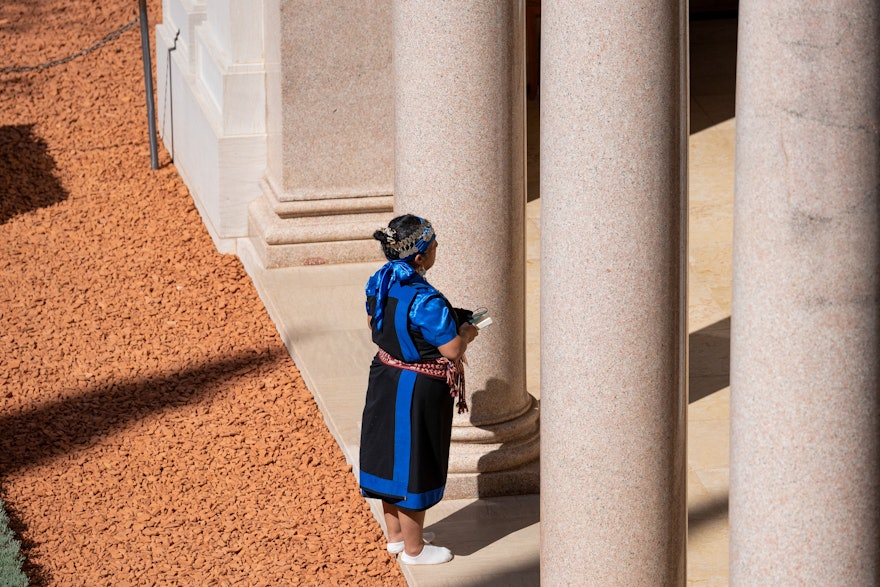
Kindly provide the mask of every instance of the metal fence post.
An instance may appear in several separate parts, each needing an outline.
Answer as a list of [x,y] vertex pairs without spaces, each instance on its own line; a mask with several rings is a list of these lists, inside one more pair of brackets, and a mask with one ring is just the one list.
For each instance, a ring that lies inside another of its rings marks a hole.
[[157,138],[153,89],[148,20],[147,13],[146,0],[139,0],[139,14],[144,71],[147,104],[148,126],[149,130],[151,162],[151,168],[154,170],[158,169]]

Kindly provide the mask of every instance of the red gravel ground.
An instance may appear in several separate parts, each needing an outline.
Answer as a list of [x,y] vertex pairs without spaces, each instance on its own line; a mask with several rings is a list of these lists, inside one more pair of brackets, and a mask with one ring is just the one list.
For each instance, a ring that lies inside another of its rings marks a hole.
[[[217,253],[166,151],[160,153],[161,170],[151,172],[139,32],[136,26],[102,49],[64,65],[31,74],[0,73],[0,490],[29,561],[26,568],[33,585],[125,586],[130,585],[405,585],[398,564],[385,551],[381,531],[357,491],[356,482],[237,258]],[[0,67],[36,64],[65,56],[92,44],[138,15],[135,0],[4,0],[0,5]],[[150,18],[161,18],[161,0],[149,0]]]

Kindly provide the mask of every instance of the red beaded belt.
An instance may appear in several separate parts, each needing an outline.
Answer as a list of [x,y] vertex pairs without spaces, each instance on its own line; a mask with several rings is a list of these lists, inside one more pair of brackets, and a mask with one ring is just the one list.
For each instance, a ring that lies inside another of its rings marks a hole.
[[449,386],[451,395],[458,398],[458,413],[463,413],[468,411],[465,395],[465,382],[463,360],[451,361],[444,357],[431,360],[409,363],[398,360],[379,347],[377,355],[379,359],[383,364],[393,367],[413,371],[437,379],[445,380]]

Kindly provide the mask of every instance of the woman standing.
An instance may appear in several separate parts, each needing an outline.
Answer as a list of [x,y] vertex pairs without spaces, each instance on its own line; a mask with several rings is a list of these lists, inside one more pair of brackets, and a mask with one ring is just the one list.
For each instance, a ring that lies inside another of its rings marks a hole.
[[412,214],[394,218],[386,228],[376,231],[373,236],[380,241],[388,262],[368,280],[366,291],[366,304],[373,341],[380,347],[371,367],[362,424],[360,455],[360,486],[365,497],[381,499],[388,535],[388,550],[408,564],[437,564],[449,561],[453,556],[449,549],[431,545],[432,533],[423,533],[425,511],[442,499],[446,483],[452,423],[453,397],[458,396],[459,413],[466,411],[461,360],[468,345],[478,335],[478,329],[467,321],[469,312],[454,309],[444,296],[424,279],[425,272],[433,266],[436,257],[437,243],[431,223]]

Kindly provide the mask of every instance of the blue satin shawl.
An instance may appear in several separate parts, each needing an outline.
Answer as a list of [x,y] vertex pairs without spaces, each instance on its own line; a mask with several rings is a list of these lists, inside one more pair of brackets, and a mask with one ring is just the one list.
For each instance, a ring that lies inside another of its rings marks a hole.
[[401,285],[416,284],[424,285],[432,293],[437,295],[417,296],[410,311],[410,320],[421,330],[426,341],[436,346],[443,345],[457,335],[456,323],[450,307],[445,298],[407,263],[403,261],[389,261],[370,278],[366,287],[367,304],[366,311],[370,313],[369,297],[375,297],[373,320],[376,328],[381,330],[388,291],[395,282]]

